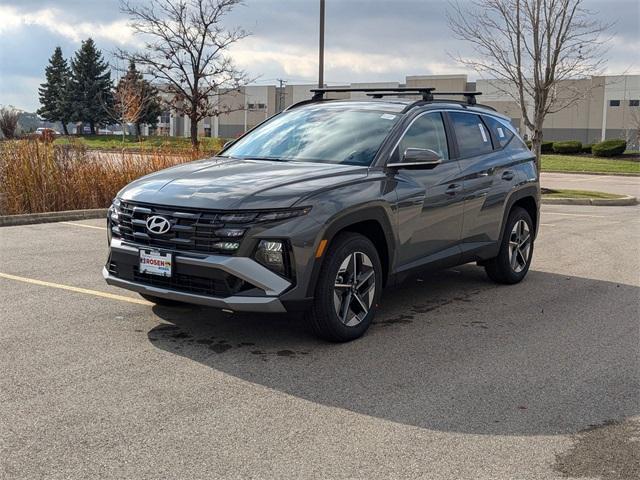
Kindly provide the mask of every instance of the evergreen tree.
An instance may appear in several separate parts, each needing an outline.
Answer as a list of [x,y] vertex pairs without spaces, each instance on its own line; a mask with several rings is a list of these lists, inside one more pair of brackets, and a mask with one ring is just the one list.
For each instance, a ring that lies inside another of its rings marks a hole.
[[89,123],[92,135],[96,133],[96,125],[110,121],[108,112],[112,105],[111,78],[111,73],[107,63],[103,59],[102,53],[97,49],[93,40],[90,38],[83,42],[80,50],[76,52],[75,56],[71,63],[71,79],[70,86],[72,102],[73,120]]
[[66,60],[64,58],[60,47],[56,47],[54,52],[45,71],[46,78],[46,82],[42,84],[39,89],[39,97],[41,108],[36,112],[44,119],[51,122],[61,121],[65,135],[68,135],[67,124],[72,115],[69,93],[70,70]]

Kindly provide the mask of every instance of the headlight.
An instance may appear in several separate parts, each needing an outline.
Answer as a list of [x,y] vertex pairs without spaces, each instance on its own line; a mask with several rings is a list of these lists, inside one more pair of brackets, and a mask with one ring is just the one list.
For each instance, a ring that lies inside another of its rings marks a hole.
[[265,212],[258,215],[257,221],[274,221],[292,218],[300,216],[305,215],[311,210],[311,207],[306,207],[304,208],[291,210],[281,211]]
[[113,200],[112,204],[109,208],[108,213],[108,215],[111,220],[112,221],[116,223],[119,221],[119,216],[121,212],[120,209],[121,201],[117,198]]
[[111,206],[109,207],[107,217],[107,230],[108,240],[110,244],[112,236],[120,237],[120,231],[119,224],[121,212],[120,208],[121,202],[120,200],[116,198],[113,201]]
[[290,277],[290,269],[288,259],[288,254],[286,246],[282,241],[276,240],[261,240],[254,255],[255,260],[270,270],[283,276]]

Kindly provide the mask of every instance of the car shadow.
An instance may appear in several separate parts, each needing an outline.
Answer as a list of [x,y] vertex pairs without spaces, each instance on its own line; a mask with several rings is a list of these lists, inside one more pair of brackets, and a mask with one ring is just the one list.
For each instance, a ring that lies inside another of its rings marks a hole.
[[480,268],[468,265],[418,278],[412,278],[399,287],[386,291],[375,323],[364,337],[348,344],[330,344],[316,339],[308,332],[302,315],[226,314],[216,310],[194,307],[154,307],[154,312],[165,321],[148,332],[148,339],[158,348],[180,355],[232,376],[317,403],[422,428],[478,434],[527,435],[571,434],[604,422],[617,421],[638,413],[640,390],[638,376],[638,309],[639,287],[610,282],[534,271],[518,286],[499,286],[489,282]]

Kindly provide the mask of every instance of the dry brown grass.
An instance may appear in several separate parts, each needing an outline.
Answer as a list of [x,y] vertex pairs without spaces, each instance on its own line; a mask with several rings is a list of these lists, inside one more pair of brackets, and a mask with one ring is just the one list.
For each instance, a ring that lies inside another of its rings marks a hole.
[[33,140],[0,141],[0,214],[4,215],[107,207],[117,192],[128,183],[146,174],[185,162],[211,155],[211,153],[191,152],[161,148],[119,153],[91,151],[79,144],[58,146]]

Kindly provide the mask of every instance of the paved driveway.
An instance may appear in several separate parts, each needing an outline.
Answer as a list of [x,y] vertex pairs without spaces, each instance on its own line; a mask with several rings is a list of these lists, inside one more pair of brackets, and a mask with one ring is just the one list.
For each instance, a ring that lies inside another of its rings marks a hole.
[[545,205],[532,270],[524,283],[509,287],[490,284],[480,268],[470,265],[411,280],[384,295],[381,313],[368,335],[356,342],[340,345],[321,343],[308,334],[297,316],[228,315],[210,309],[150,307],[132,293],[105,286],[99,273],[105,258],[105,233],[100,220],[0,228],[0,479],[71,478],[306,478],[553,479],[567,476],[610,479],[637,478],[640,468],[639,429],[640,207],[590,207]]
[[541,186],[548,188],[557,188],[587,190],[598,191],[640,197],[640,176],[623,176],[601,175],[575,174],[549,173],[541,172]]

